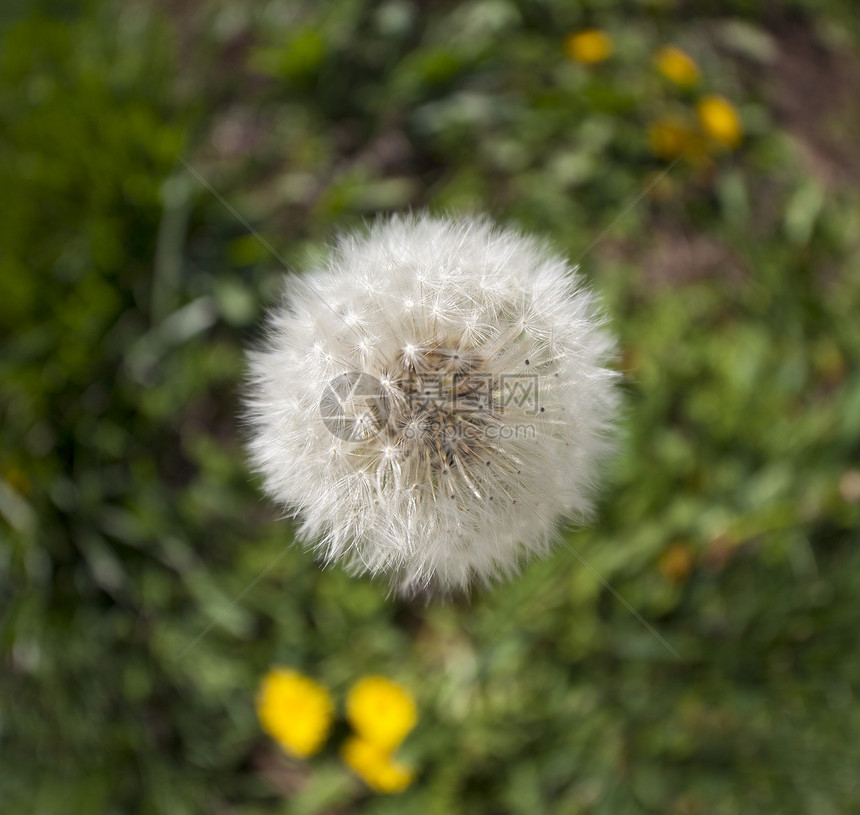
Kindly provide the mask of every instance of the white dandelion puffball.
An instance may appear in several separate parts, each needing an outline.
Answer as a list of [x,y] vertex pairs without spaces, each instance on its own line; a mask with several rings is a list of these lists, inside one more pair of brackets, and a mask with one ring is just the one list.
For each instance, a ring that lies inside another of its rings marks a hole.
[[386,574],[397,592],[448,591],[512,574],[526,557],[546,553],[562,521],[588,519],[600,463],[610,449],[609,437],[618,403],[617,374],[606,366],[614,354],[615,342],[604,326],[596,300],[569,264],[538,241],[480,218],[415,215],[381,219],[367,233],[341,236],[322,268],[288,277],[284,304],[270,316],[267,347],[251,353],[247,397],[251,457],[269,495],[300,520],[299,534],[325,563],[342,562],[355,573]]

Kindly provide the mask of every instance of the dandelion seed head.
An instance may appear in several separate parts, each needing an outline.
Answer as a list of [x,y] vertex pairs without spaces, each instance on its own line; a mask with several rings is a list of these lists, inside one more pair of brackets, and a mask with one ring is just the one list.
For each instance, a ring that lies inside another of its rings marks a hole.
[[247,396],[251,457],[269,495],[299,519],[299,533],[325,562],[341,562],[354,572],[388,576],[395,591],[457,590],[513,574],[526,558],[546,553],[563,520],[581,522],[591,517],[601,463],[611,448],[610,437],[618,400],[617,374],[608,367],[616,348],[593,295],[566,260],[533,239],[480,218],[445,219],[416,214],[378,221],[367,233],[343,236],[332,250],[326,266],[287,280],[284,304],[271,315],[267,346],[250,354]]

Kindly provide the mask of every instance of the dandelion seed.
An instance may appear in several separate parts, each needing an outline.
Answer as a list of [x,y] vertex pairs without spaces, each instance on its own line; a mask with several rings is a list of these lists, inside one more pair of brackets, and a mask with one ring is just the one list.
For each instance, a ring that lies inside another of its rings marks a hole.
[[[567,262],[535,240],[477,218],[444,219],[421,215],[380,220],[367,234],[345,236],[335,246],[325,267],[287,280],[285,304],[272,315],[267,347],[251,354],[247,399],[251,457],[269,495],[300,519],[299,533],[326,563],[341,562],[357,574],[388,575],[396,591],[452,590],[510,575],[528,557],[546,553],[563,519],[589,519],[601,461],[610,449],[609,437],[617,405],[616,374],[607,367],[616,346],[603,324],[596,300]],[[361,282],[370,274],[376,283],[371,291]],[[444,303],[444,318],[433,311]]]

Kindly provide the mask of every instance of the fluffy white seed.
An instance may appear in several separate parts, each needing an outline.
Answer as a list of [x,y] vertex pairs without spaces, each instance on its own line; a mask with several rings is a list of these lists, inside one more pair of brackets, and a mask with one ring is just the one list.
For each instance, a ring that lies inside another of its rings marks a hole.
[[545,553],[563,519],[581,521],[590,517],[600,462],[610,450],[609,436],[618,401],[615,373],[607,367],[616,346],[603,325],[594,297],[565,260],[535,240],[481,218],[446,219],[417,214],[380,220],[365,234],[343,235],[333,248],[325,267],[287,278],[284,303],[270,317],[267,347],[249,354],[248,413],[251,429],[250,454],[269,495],[300,520],[300,535],[325,563],[342,562],[355,572],[387,576],[400,592],[459,589],[513,573],[526,557]]

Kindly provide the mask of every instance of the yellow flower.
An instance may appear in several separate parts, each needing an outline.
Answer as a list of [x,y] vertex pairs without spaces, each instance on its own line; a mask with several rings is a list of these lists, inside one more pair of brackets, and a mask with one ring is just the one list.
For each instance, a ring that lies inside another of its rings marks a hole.
[[684,583],[689,576],[694,566],[694,553],[692,548],[689,544],[678,542],[671,545],[661,553],[658,562],[658,567],[665,580],[676,583]]
[[701,153],[701,140],[697,133],[683,120],[673,117],[663,117],[652,123],[648,132],[652,150],[660,158],[673,159],[683,154],[691,157]]
[[380,793],[400,793],[414,780],[414,772],[407,767],[393,760],[390,751],[360,737],[351,737],[342,746],[342,755],[344,762],[358,774],[370,788]]
[[609,57],[613,49],[613,44],[611,39],[605,31],[598,29],[586,29],[569,35],[566,39],[564,45],[567,56],[574,61],[585,64],[599,63]]
[[737,112],[730,102],[722,96],[712,95],[703,97],[697,105],[697,111],[700,124],[705,134],[715,141],[730,148],[736,146],[742,138],[742,126]]
[[355,683],[348,694],[346,705],[347,718],[359,736],[383,749],[392,750],[400,744],[407,734],[415,725],[417,718],[415,703],[408,691],[399,684],[380,676],[368,676]]
[[328,733],[333,718],[333,704],[326,689],[309,678],[294,671],[282,668],[276,668],[269,671],[262,681],[256,702],[257,713],[263,729],[280,744],[283,749],[294,756],[307,757],[320,749]]
[[666,46],[659,49],[655,56],[655,64],[662,75],[679,86],[688,87],[696,84],[700,77],[700,70],[696,62],[686,52],[674,46]]

